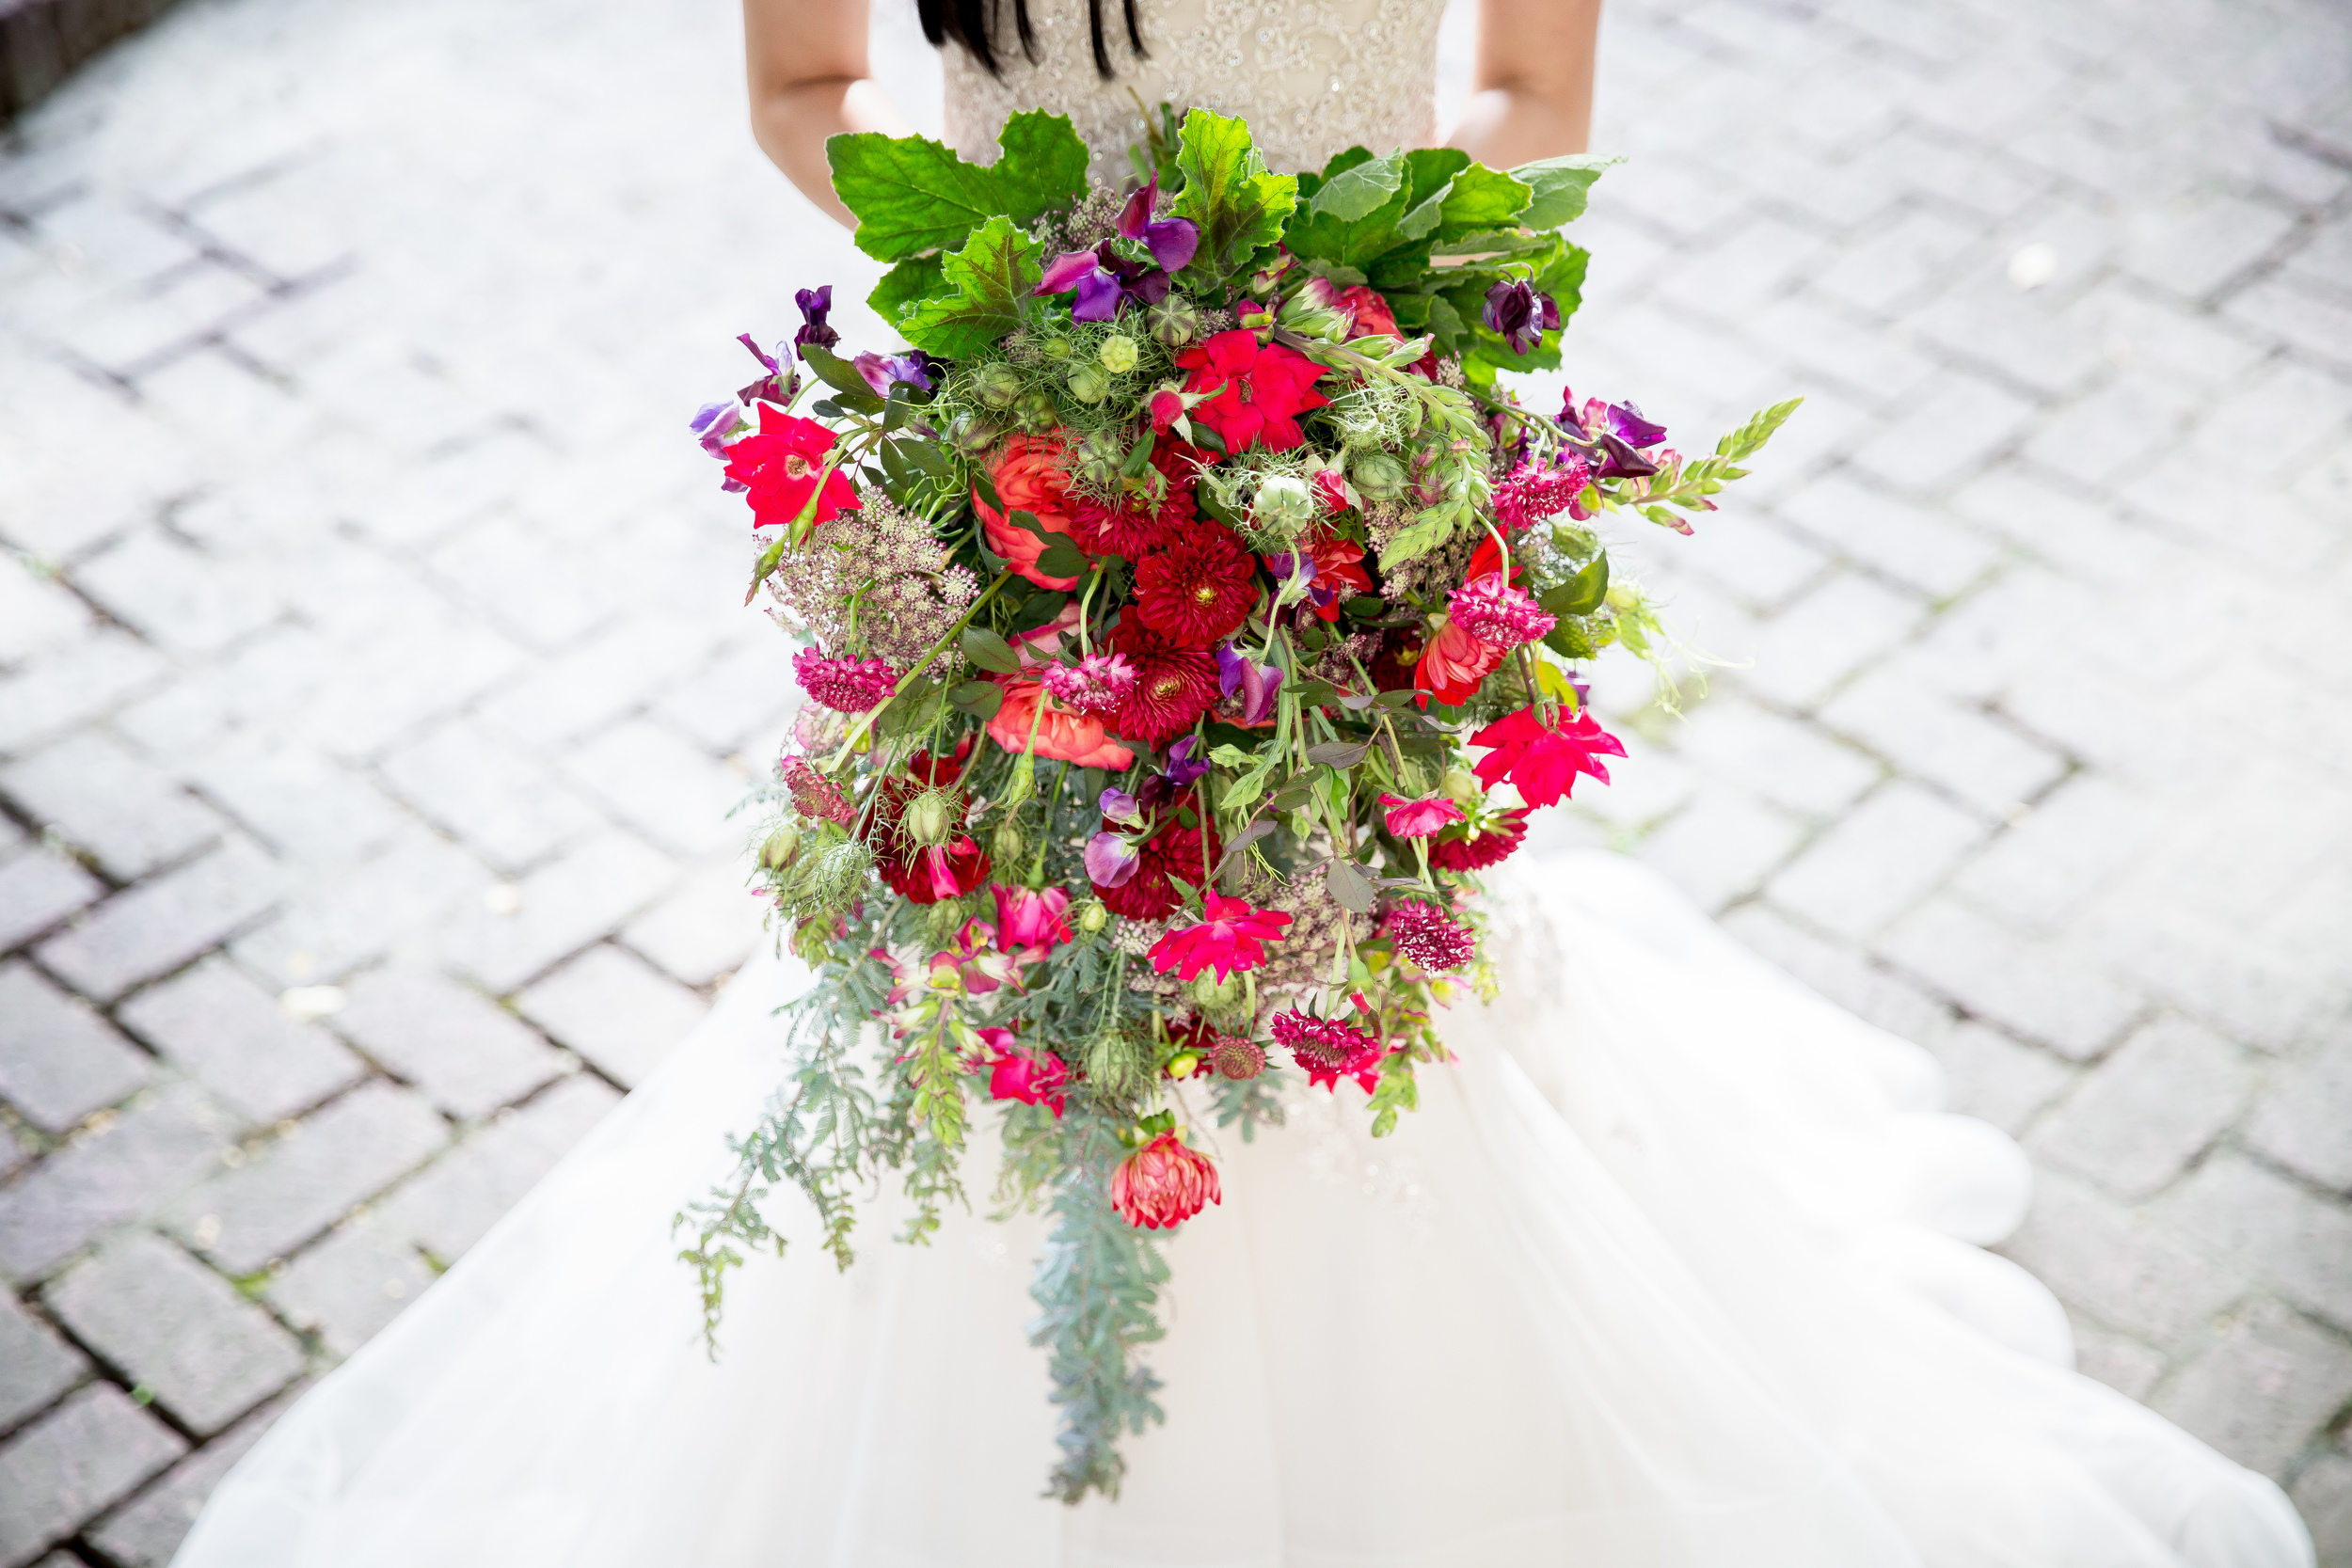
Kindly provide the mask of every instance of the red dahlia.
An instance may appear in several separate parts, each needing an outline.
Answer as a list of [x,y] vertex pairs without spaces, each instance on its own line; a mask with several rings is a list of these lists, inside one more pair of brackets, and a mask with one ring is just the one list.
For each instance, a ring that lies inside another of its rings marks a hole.
[[1216,661],[1200,647],[1183,645],[1152,629],[1139,615],[1122,616],[1110,640],[1113,650],[1125,656],[1137,675],[1114,712],[1114,728],[1120,736],[1157,747],[1188,729],[1220,693]]
[[[1163,919],[1176,912],[1184,902],[1173,882],[1180,880],[1197,887],[1203,883],[1203,865],[1216,866],[1224,847],[1213,826],[1187,828],[1171,818],[1182,809],[1199,810],[1189,790],[1161,804],[1145,826],[1151,835],[1144,844],[1134,874],[1117,888],[1092,883],[1095,893],[1108,909],[1124,918],[1144,921]],[[1204,830],[1208,835],[1205,849],[1201,841]]]
[[1095,554],[1114,554],[1132,561],[1178,540],[1195,516],[1192,449],[1178,443],[1161,443],[1152,460],[1168,483],[1158,506],[1151,507],[1142,497],[1126,497],[1115,507],[1073,490],[1069,499],[1073,532],[1081,546]]
[[1259,598],[1255,561],[1228,529],[1205,524],[1177,543],[1138,562],[1136,578],[1138,609],[1145,624],[1172,641],[1194,647],[1206,647],[1238,629]]
[[1448,830],[1453,836],[1440,836],[1430,845],[1430,863],[1440,869],[1456,872],[1475,872],[1502,863],[1520,846],[1526,834],[1527,809],[1512,808],[1501,813],[1495,824],[1474,833],[1468,826]]

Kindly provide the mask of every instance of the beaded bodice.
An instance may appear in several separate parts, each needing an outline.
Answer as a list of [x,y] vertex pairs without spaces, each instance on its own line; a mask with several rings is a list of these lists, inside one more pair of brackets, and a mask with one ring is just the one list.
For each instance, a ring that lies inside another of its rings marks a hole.
[[1095,178],[1114,182],[1127,171],[1126,148],[1144,135],[1141,105],[1200,106],[1246,117],[1268,166],[1281,172],[1320,166],[1336,151],[1359,143],[1377,152],[1428,143],[1434,135],[1438,29],[1444,0],[1136,0],[1145,55],[1137,59],[1128,45],[1119,0],[1103,0],[1105,40],[1116,74],[1101,79],[1092,59],[1088,0],[1028,0],[1038,57],[1025,59],[1013,34],[1011,6],[999,7],[1001,79],[992,77],[959,45],[945,51],[945,119],[947,142],[969,159],[993,161],[995,134],[1009,114],[1031,107],[1067,114],[1093,150]]

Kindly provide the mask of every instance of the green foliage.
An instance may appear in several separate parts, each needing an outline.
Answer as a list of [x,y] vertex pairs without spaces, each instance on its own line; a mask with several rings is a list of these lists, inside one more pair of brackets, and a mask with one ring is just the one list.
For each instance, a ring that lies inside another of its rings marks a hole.
[[943,264],[943,282],[955,293],[923,299],[907,309],[899,323],[901,331],[912,344],[943,357],[959,358],[977,355],[1021,325],[1021,304],[1041,277],[1031,238],[1001,214],[988,219]]
[[1518,166],[1510,172],[1533,190],[1533,199],[1518,220],[1532,230],[1553,230],[1581,215],[1585,209],[1591,186],[1607,167],[1622,161],[1621,157],[1591,154],[1573,154]]
[[835,191],[859,221],[853,239],[862,250],[878,260],[894,261],[956,246],[993,216],[1007,215],[1023,226],[1048,210],[1069,205],[1085,195],[1089,150],[1066,117],[1030,111],[1011,116],[998,138],[1002,155],[993,166],[974,166],[940,143],[922,136],[889,137],[877,133],[844,134],[828,138],[827,150]]
[[903,311],[918,301],[948,293],[942,260],[936,253],[902,259],[886,273],[868,296],[867,303],[884,322],[897,325]]
[[1284,1125],[1285,1114],[1279,1101],[1280,1077],[1278,1069],[1269,1067],[1254,1078],[1238,1082],[1216,1077],[1211,1083],[1211,1095],[1216,1110],[1216,1125],[1221,1129],[1237,1125],[1244,1144],[1252,1142],[1260,1126],[1278,1127]]
[[1047,212],[1071,205],[1087,196],[1090,150],[1067,116],[1031,109],[1011,115],[997,138],[1003,153],[991,169],[997,179],[1005,212],[1024,226]]
[[1255,149],[1245,121],[1195,107],[1184,117],[1177,164],[1185,180],[1174,204],[1174,214],[1190,220],[1200,229],[1200,245],[1183,275],[1189,282],[1214,294],[1230,292],[1234,280],[1252,272],[1261,254],[1282,239],[1284,222],[1296,205],[1296,180],[1269,172]]

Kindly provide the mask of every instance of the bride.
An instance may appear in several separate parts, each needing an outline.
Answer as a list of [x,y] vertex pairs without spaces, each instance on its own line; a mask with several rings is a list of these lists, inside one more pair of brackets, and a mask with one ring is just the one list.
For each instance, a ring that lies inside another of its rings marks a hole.
[[[1423,1108],[1375,1145],[1355,1090],[1291,1097],[1282,1132],[1216,1145],[1226,1200],[1168,1242],[1168,1338],[1151,1350],[1168,1420],[1129,1439],[1122,1496],[1067,1508],[1037,1495],[1054,1446],[1044,1365],[1023,1333],[1037,1222],[953,1217],[926,1249],[876,1244],[840,1275],[805,1241],[740,1271],[713,1362],[669,1220],[725,1168],[724,1134],[748,1126],[783,1072],[774,1007],[806,979],[796,964],[755,959],[693,1038],[419,1304],[283,1418],[223,1483],[177,1560],[183,1568],[689,1565],[1274,1565],[1419,1568],[1557,1562],[1585,1568],[2297,1568],[2312,1549],[2283,1495],[2115,1392],[2073,1374],[2066,1320],[2039,1283],[1988,1252],[2026,1206],[2025,1159],[1992,1128],[1936,1111],[1936,1072],[1923,1053],[1848,1017],[1752,958],[1634,863],[1590,854],[1514,862],[1495,891],[1502,1001],[1456,1008],[1447,1033],[1459,1065],[1422,1075]],[[1278,167],[1433,138],[1437,0],[920,0],[926,32],[946,46],[948,139],[981,157],[1007,112],[1034,105],[1071,115],[1104,173],[1139,129],[1138,101],[1244,113]],[[746,0],[758,138],[812,199],[847,219],[826,182],[826,135],[905,129],[866,75],[865,6],[847,0]],[[1497,166],[1582,148],[1597,0],[1483,0],[1479,90],[1453,139]]]

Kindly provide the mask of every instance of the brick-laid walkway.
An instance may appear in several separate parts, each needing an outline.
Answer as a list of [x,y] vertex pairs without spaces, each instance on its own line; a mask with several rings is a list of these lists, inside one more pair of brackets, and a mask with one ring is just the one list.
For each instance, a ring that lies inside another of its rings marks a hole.
[[[206,1490],[303,1383],[384,1324],[690,1027],[756,933],[723,813],[773,749],[791,694],[783,641],[740,608],[743,519],[681,432],[686,410],[749,373],[728,339],[788,327],[790,289],[829,279],[855,297],[874,273],[757,159],[743,130],[733,10],[712,0],[550,12],[507,0],[192,0],[39,110],[0,156],[0,1562],[162,1564]],[[2293,1487],[2333,1564],[2352,1564],[2352,24],[2322,3],[1855,0],[1820,7],[1624,0],[1608,20],[1602,145],[1630,152],[1582,225],[1599,255],[1571,344],[1577,391],[1630,394],[1690,437],[1790,390],[1811,398],[1740,500],[1693,539],[1636,542],[1692,645],[1732,661],[1685,725],[1648,716],[1614,786],[1552,832],[1624,841],[1685,882],[1761,951],[1946,1059],[1960,1103],[2023,1136],[2042,1169],[2036,1216],[2011,1246],[2075,1311],[2085,1367]],[[889,66],[918,117],[936,114],[935,71],[897,18]],[[1644,693],[1620,673],[1601,694],[1629,716]]]

